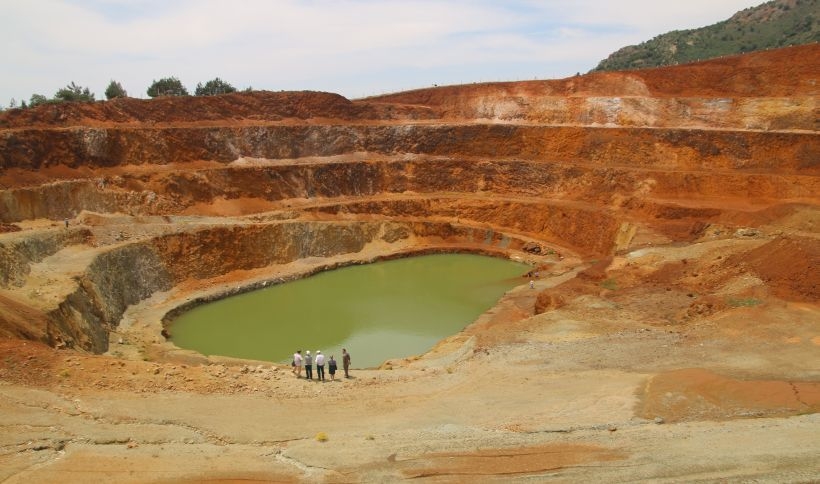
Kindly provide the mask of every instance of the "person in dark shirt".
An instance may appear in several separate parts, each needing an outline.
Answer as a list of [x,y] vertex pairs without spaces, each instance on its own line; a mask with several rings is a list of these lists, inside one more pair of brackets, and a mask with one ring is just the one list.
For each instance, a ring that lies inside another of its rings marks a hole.
[[345,378],[349,378],[349,369],[351,362],[351,357],[347,350],[343,348],[342,353],[343,351],[343,367],[345,374]]
[[307,379],[312,379],[313,374],[312,372],[312,368],[313,358],[311,355],[310,350],[306,351],[306,355],[304,357],[304,364],[306,376]]
[[335,379],[335,373],[337,369],[337,363],[333,355],[331,355],[328,361],[328,370],[331,380],[334,381]]

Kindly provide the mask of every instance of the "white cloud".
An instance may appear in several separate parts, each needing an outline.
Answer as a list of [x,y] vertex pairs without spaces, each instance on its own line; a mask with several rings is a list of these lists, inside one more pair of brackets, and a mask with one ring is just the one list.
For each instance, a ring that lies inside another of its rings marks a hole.
[[543,14],[551,14],[562,21],[577,25],[620,27],[638,31],[661,33],[675,29],[685,29],[702,27],[726,19],[739,10],[764,3],[763,1],[735,0],[688,0],[684,1],[628,0],[607,1],[597,0],[545,0],[527,2],[530,6]]
[[586,71],[617,48],[648,39],[667,30],[697,27],[723,20],[736,11],[757,4],[748,0],[690,0],[686,2],[579,0],[506,1],[366,0],[244,0],[232,3],[214,0],[133,0],[0,0],[5,19],[0,35],[0,60],[6,73],[0,77],[0,104],[12,97],[27,99],[34,92],[49,96],[70,81],[89,86],[100,99],[110,78],[120,81],[132,95],[141,97],[152,80],[175,75],[191,89],[196,83],[219,76],[241,88],[249,85],[263,89],[324,89],[351,97],[440,83],[564,76]]

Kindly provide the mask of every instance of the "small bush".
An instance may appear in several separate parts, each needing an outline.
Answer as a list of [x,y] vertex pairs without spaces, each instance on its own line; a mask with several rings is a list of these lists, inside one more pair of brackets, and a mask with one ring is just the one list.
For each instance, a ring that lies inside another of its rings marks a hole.
[[105,92],[106,99],[110,100],[116,98],[120,98],[128,96],[126,91],[118,81],[111,80]]
[[764,301],[754,298],[727,298],[727,304],[731,307],[752,307],[760,304]]
[[236,88],[229,83],[218,78],[207,81],[204,85],[202,83],[198,83],[195,90],[195,96],[209,96],[228,93],[232,93],[237,91]]
[[606,289],[611,290],[616,290],[618,287],[617,282],[613,279],[610,278],[600,283],[600,286]]
[[77,102],[75,101],[92,102],[95,100],[95,95],[91,93],[88,87],[77,86],[73,81],[65,87],[57,91],[54,97],[55,102],[56,101]]
[[189,94],[187,90],[176,77],[169,77],[158,80],[154,80],[147,90],[148,96],[152,98],[166,96],[188,96]]
[[324,442],[328,441],[328,437],[326,433],[322,432],[320,432],[316,435],[315,439],[319,442]]

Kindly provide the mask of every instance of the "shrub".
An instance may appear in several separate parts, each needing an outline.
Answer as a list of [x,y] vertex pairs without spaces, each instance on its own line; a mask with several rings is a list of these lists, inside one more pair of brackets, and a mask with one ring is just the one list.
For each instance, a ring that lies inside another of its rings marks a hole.
[[208,81],[203,85],[202,83],[198,83],[195,91],[195,96],[208,96],[229,93],[236,92],[237,90],[234,86],[222,80],[218,76],[216,78]]
[[732,307],[752,307],[760,304],[764,301],[754,298],[727,298],[727,304]]
[[147,94],[152,98],[164,96],[188,96],[189,94],[187,90],[176,77],[170,77],[166,78],[163,78],[159,80],[154,80],[147,90]]
[[616,280],[610,278],[601,282],[600,285],[602,287],[609,290],[615,290],[618,288],[617,281],[614,281]]
[[105,92],[106,99],[110,100],[111,99],[123,97],[127,97],[127,93],[120,83],[116,81],[111,80]]
[[29,105],[29,107],[34,107],[38,105],[45,104],[49,102],[49,100],[46,96],[39,94],[32,94],[30,98]]
[[56,92],[54,98],[55,101],[63,101],[70,102],[83,101],[87,102],[95,100],[95,95],[91,93],[88,87],[83,87],[76,85],[73,81],[69,84]]

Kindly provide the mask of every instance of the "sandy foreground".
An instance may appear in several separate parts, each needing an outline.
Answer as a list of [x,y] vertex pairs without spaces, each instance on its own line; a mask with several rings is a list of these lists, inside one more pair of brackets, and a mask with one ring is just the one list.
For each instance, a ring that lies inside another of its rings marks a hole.
[[[538,279],[534,290],[524,282],[472,325],[421,357],[387,362],[380,369],[355,369],[350,377],[319,383],[296,378],[289,369],[264,363],[211,359],[172,350],[154,362],[129,357],[139,333],[130,333],[106,355],[88,355],[15,340],[2,341],[0,475],[4,482],[234,482],[388,482],[412,479],[423,482],[654,481],[735,481],[808,482],[820,479],[816,456],[820,454],[820,382],[820,312],[816,304],[786,303],[770,297],[762,306],[732,308],[691,324],[670,324],[662,319],[672,308],[656,303],[667,291],[662,285],[561,297],[562,289],[585,265],[569,258]],[[533,316],[537,294],[556,294],[566,302],[558,308]],[[680,249],[655,249],[655,263],[680,254]],[[720,251],[720,242],[703,242],[696,250]]]

